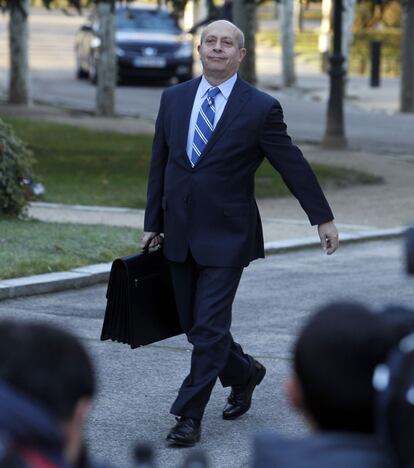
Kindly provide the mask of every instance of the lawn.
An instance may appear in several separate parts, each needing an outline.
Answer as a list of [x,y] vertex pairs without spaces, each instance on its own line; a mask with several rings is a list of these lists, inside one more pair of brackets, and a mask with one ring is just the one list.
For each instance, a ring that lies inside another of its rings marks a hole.
[[63,271],[81,266],[104,262],[109,262],[120,256],[131,254],[138,251],[142,232],[131,228],[88,225],[47,223],[29,220],[0,219],[0,279],[10,278],[57,271]]
[[[7,118],[6,121],[12,124],[18,136],[28,143],[34,154],[37,161],[35,168],[36,179],[45,185],[47,193],[44,201],[62,203],[130,207],[141,208],[145,206],[147,173],[152,141],[152,137],[147,135],[129,135],[112,132],[95,131],[67,125],[12,118]],[[378,179],[367,174],[339,167],[316,164],[312,166],[323,186],[346,186],[363,183],[376,183]],[[289,193],[283,182],[271,166],[266,161],[258,170],[256,180],[256,193],[258,197],[267,197],[284,196]]]
[[147,169],[152,141],[152,137],[147,135],[128,135],[112,132],[95,131],[67,125],[21,119],[8,118],[4,121],[12,124],[18,136],[33,150],[37,163],[35,167],[36,178],[45,185],[47,192],[46,201],[60,203],[136,207],[143,207],[145,203]]

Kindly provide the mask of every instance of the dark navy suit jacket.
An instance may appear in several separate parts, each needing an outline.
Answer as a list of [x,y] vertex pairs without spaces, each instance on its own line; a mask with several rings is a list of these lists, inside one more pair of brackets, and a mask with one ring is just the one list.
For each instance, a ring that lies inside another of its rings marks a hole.
[[286,131],[282,110],[277,100],[251,86],[239,78],[236,82],[220,119],[196,166],[192,167],[186,152],[188,129],[193,104],[200,78],[166,89],[162,96],[156,124],[148,183],[147,203],[144,227],[145,231],[165,233],[164,252],[169,261],[184,262],[190,249],[193,257],[200,265],[222,267],[243,267],[256,258],[265,256],[261,221],[254,195],[254,185],[255,173],[265,157],[281,175],[290,190],[300,203],[313,225],[333,220],[333,215],[312,170],[299,149],[292,142]]

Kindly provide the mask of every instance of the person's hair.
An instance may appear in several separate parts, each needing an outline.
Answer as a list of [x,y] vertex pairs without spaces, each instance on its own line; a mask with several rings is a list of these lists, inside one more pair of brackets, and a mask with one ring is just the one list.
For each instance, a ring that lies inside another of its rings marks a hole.
[[379,315],[373,313],[363,305],[349,302],[341,302],[325,306],[312,316],[301,332],[294,348],[294,362],[295,372],[302,390],[304,409],[316,424],[319,430],[330,431],[374,432],[374,391],[372,380],[375,367],[385,359],[388,353],[397,340],[392,328],[387,325]]
[[12,387],[41,405],[61,421],[66,421],[71,417],[78,401],[83,397],[92,398],[96,389],[95,378],[92,363],[86,351],[78,339],[71,334],[59,328],[45,324],[22,322],[0,321],[0,379]]
[[[217,20],[219,21],[223,21],[230,24],[237,30],[238,36],[238,43],[239,49],[243,48],[245,44],[245,37],[243,31],[235,25],[229,21],[225,20]],[[215,22],[217,21],[212,21],[202,30],[200,38],[200,43],[201,45],[203,41],[207,32],[208,32],[209,26]]]

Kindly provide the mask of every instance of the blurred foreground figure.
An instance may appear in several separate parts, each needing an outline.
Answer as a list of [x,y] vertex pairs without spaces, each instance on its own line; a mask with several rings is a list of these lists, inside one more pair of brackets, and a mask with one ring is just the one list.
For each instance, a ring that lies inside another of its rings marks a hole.
[[288,397],[292,406],[301,411],[314,432],[312,436],[301,439],[287,439],[275,434],[265,433],[258,435],[255,441],[254,468],[277,467],[314,468],[391,468],[396,466],[375,435],[375,393],[372,382],[374,371],[378,364],[382,363],[398,339],[394,328],[385,322],[379,314],[375,315],[361,305],[350,303],[336,303],[323,308],[311,318],[300,334],[294,349],[294,372],[287,385]]
[[0,467],[15,468],[52,468],[56,467],[75,468],[99,468],[88,460],[83,441],[82,432],[89,413],[92,398],[95,393],[95,379],[91,361],[82,345],[75,337],[64,331],[47,325],[31,323],[16,323],[4,321],[0,323]]

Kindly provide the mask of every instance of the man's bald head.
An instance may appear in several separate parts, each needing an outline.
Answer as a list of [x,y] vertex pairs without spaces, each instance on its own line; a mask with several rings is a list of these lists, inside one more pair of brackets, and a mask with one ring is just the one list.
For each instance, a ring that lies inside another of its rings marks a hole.
[[218,20],[210,23],[204,28],[201,34],[200,43],[202,43],[207,34],[217,28],[223,29],[227,29],[232,32],[237,41],[239,48],[243,48],[245,40],[244,37],[244,33],[235,25],[229,21],[225,20]]

